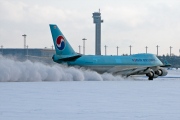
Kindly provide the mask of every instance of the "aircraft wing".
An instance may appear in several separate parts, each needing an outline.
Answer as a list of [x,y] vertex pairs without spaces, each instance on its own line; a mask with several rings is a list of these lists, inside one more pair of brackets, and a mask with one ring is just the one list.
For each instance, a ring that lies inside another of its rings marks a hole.
[[163,62],[164,64],[160,67],[171,67],[171,65],[167,60],[163,60],[165,61]]
[[169,65],[164,65],[160,67],[171,67],[171,64],[167,64]]

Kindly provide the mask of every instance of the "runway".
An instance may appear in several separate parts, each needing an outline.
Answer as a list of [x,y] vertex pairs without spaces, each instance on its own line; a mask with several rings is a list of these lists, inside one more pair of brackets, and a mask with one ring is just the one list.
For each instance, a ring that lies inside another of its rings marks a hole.
[[98,119],[108,120],[110,119],[117,120],[121,119],[126,120],[150,120],[154,119],[163,120],[167,119],[180,120],[180,101],[179,103],[180,95],[180,80],[178,79],[168,80],[170,79],[158,79],[153,81],[143,80],[101,81],[72,81],[50,82],[0,82],[0,119],[5,120],[33,120],[48,120],[52,119],[81,120],[100,120]]

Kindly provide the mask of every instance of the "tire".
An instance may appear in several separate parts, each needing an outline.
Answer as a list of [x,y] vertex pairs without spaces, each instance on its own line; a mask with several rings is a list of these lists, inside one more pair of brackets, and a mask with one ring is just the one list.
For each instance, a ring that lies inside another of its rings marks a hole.
[[149,77],[148,80],[153,80],[153,77]]
[[152,75],[149,75],[148,81],[149,80],[153,80],[154,76],[154,72],[151,72]]

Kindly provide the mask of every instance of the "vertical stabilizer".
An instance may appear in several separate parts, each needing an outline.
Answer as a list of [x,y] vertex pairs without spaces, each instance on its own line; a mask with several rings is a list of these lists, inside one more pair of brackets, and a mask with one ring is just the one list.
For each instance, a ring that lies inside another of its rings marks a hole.
[[56,55],[60,56],[61,58],[70,57],[76,55],[75,51],[73,49],[70,44],[69,44],[67,40],[60,30],[57,25],[53,24],[50,24],[50,28],[53,40],[56,53]]

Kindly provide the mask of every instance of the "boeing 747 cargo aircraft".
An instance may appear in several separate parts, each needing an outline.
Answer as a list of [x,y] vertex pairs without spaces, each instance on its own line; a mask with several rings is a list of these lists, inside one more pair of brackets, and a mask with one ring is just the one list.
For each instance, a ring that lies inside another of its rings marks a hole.
[[56,54],[54,54],[52,58],[54,62],[61,63],[65,63],[69,66],[77,66],[93,70],[98,72],[99,73],[110,73],[114,75],[119,75],[129,77],[127,76],[136,75],[141,75],[145,74],[149,79],[149,80],[153,80],[153,78],[157,78],[159,76],[166,76],[168,72],[162,67],[165,67],[161,61],[153,54],[137,54],[126,56],[113,56],[93,55],[84,55],[76,53],[60,30],[57,25],[53,24],[50,24],[50,27],[53,40],[55,48]]

